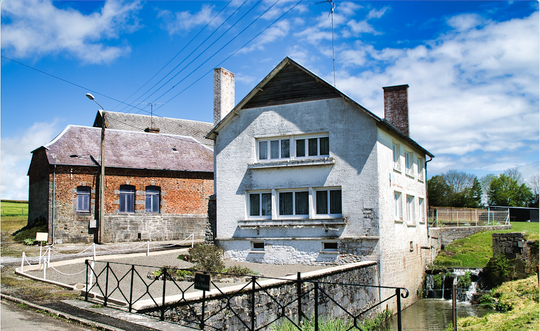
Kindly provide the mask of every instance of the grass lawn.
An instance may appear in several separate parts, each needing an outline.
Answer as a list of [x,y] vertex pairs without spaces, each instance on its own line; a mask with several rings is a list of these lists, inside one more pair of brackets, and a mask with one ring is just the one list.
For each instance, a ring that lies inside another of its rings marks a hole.
[[[538,279],[536,274],[526,279],[507,282],[492,291],[491,295],[498,304],[509,308],[509,312],[489,314],[483,317],[470,317],[458,319],[457,326],[458,330],[480,331],[489,330],[497,330],[506,331],[513,330],[517,331],[526,330],[539,330],[539,296]],[[446,329],[451,331],[451,328]]]
[[19,216],[23,215],[27,216],[28,214],[28,204],[29,203],[25,202],[2,201],[1,201],[0,205],[1,215],[2,217],[7,216]]
[[525,234],[528,240],[539,240],[539,223],[533,222],[514,222],[511,230],[488,231],[475,234],[469,237],[457,240],[453,242],[440,252],[434,262],[434,265],[438,267],[461,267],[480,268],[485,267],[490,258],[493,256],[492,247],[492,233],[498,233],[519,232]]

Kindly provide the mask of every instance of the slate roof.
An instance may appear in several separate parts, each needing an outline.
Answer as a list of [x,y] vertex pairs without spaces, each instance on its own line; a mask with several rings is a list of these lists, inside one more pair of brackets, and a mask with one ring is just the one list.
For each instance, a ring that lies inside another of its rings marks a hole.
[[[112,129],[138,132],[142,132],[153,123],[153,127],[160,129],[159,134],[166,134],[192,137],[201,143],[213,149],[213,141],[204,137],[213,128],[213,123],[195,121],[180,119],[144,115],[105,111],[107,128]],[[96,127],[101,127],[102,114],[103,112],[101,109],[97,114],[93,126]]]
[[[107,168],[120,168],[182,171],[203,172],[213,172],[213,151],[193,138],[174,135],[132,132],[111,129],[107,129],[105,136],[105,164]],[[49,164],[55,165],[99,166],[101,157],[100,146],[101,128],[69,125],[66,129],[47,145],[40,147],[45,149]]]
[[[333,98],[340,97],[351,103],[374,119],[376,123],[397,135],[412,145],[431,157],[435,156],[425,149],[408,136],[404,134],[387,120],[379,117],[318,76],[288,57],[286,57],[256,86],[219,122],[212,128],[206,136],[209,139],[215,139],[221,129],[244,109],[254,107],[261,107],[274,105]],[[308,76],[312,82],[306,86],[305,81],[294,81],[294,75]],[[288,84],[279,84],[284,80],[289,80]],[[313,88],[317,90],[313,94]]]

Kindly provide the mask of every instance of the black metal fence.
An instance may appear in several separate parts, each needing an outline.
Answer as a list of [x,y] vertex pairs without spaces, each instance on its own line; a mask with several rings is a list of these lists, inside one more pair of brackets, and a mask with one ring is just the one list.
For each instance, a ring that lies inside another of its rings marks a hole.
[[[402,331],[401,318],[401,298],[408,298],[409,292],[406,288],[350,283],[340,283],[324,281],[324,275],[316,280],[302,278],[299,272],[296,278],[273,278],[258,276],[244,276],[220,274],[205,272],[198,279],[178,277],[178,269],[181,275],[188,274],[196,270],[126,264],[111,262],[86,260],[86,283],[85,300],[89,301],[89,296],[100,298],[104,306],[124,305],[131,313],[134,309],[141,313],[171,322],[202,329],[223,329],[225,324],[229,330],[266,330],[275,323],[284,323],[302,331],[302,322],[309,320],[313,325],[315,330],[319,330],[319,324],[330,319],[339,319],[346,322],[347,330],[364,330],[363,321],[374,317],[390,303],[395,298],[396,309],[398,320],[398,329]],[[239,283],[232,284],[222,284],[217,280],[224,277],[240,278]]]

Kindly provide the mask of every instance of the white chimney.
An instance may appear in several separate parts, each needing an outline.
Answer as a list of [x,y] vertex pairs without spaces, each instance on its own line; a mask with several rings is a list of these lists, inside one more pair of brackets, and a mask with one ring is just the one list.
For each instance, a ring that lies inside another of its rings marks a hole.
[[235,102],[235,95],[234,74],[231,72],[223,68],[215,68],[214,71],[214,125],[220,121],[234,108]]

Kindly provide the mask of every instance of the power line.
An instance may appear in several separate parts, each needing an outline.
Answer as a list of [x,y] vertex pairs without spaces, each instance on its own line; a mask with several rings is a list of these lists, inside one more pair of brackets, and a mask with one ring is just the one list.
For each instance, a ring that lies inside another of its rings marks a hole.
[[[165,83],[156,90],[149,95],[148,98],[153,95],[161,89],[177,76],[190,65],[195,61],[204,53],[211,47],[213,46],[215,42],[210,45],[205,49],[197,56],[190,62],[186,65],[177,73],[172,77]],[[252,7],[241,17],[230,27],[220,36],[216,40],[216,41],[220,39],[246,16],[257,6],[262,2],[259,1]],[[166,94],[173,89],[180,83],[192,74],[190,73],[179,82],[177,83],[164,93],[151,102],[154,102]],[[244,29],[218,50],[219,53],[222,49],[226,46],[242,33],[246,29]],[[214,56],[217,52],[214,54],[195,69],[196,70]],[[256,20],[248,25],[248,27],[261,17],[259,16]],[[276,4],[274,3],[270,8]]]
[[117,102],[131,106],[140,110],[144,111],[146,110],[136,107],[135,107],[124,102],[94,90],[75,83],[48,73],[44,71],[38,69],[17,61],[2,55],[1,57],[5,59],[13,62],[17,64],[21,65],[25,67],[54,78],[64,82],[86,90],[102,96]]
[[[226,6],[225,6],[213,17],[211,21],[206,24],[184,47],[155,74],[149,79],[145,83],[129,96],[123,101],[126,101],[143,88],[147,84],[153,79],[166,67],[183,51],[211,24],[229,5],[232,2],[228,2]],[[184,59],[182,62],[170,71],[160,80],[138,98],[135,101],[139,100],[143,95],[147,93],[158,84],[171,73],[182,63],[186,60]],[[228,18],[209,36],[211,36],[230,18]],[[193,52],[186,57],[187,59]],[[244,5],[242,4],[237,10]],[[126,108],[125,106],[122,110]],[[196,49],[198,49],[199,45]],[[233,15],[229,16],[230,17]]]
[[[280,20],[293,9],[304,0],[300,0],[293,6],[270,24],[247,42],[215,66],[216,68],[222,64],[250,43],[259,36],[265,31],[276,23]],[[195,81],[184,89],[171,98],[161,106],[160,106],[155,109],[156,111],[184,92],[199,81],[205,76],[213,71],[213,67],[212,69],[206,72],[202,75]],[[260,15],[262,16],[264,14],[264,13]]]

